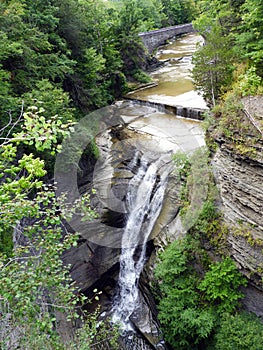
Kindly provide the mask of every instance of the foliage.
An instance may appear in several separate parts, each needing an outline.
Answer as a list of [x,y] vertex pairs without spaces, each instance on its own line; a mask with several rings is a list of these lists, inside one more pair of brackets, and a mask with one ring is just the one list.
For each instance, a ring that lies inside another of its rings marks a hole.
[[67,344],[67,349],[74,350],[89,350],[99,348],[105,348],[107,347],[111,349],[118,349],[119,347],[118,339],[119,337],[118,327],[111,324],[106,320],[98,321],[98,316],[96,312],[91,316],[89,316],[89,322],[85,322],[85,324],[81,328],[77,330],[76,335],[71,344]]
[[241,11],[242,21],[240,25],[240,32],[237,37],[237,41],[240,46],[243,50],[245,57],[247,57],[252,61],[256,68],[256,74],[262,77],[263,75],[262,54],[263,56],[263,22],[262,18],[263,10],[263,3],[259,0],[245,0],[241,7]]
[[208,102],[214,106],[216,102],[222,94],[224,92],[228,89],[232,79],[232,74],[234,70],[233,61],[234,63],[235,54],[232,49],[230,40],[226,37],[222,35],[222,30],[216,27],[206,34],[207,42],[203,47],[198,50],[193,59],[194,65],[192,72],[192,74],[196,88],[202,91],[203,96]]
[[141,7],[142,9],[143,23],[140,28],[140,31],[147,31],[160,28],[163,27],[163,22],[166,18],[162,2],[158,0],[148,0],[140,1],[142,0],[138,1],[137,2],[137,7]]
[[239,314],[233,315],[226,314],[223,318],[219,329],[215,335],[215,342],[212,349],[219,350],[245,350],[249,349],[254,350],[262,349],[263,326],[259,319],[255,315],[243,312]]
[[162,4],[158,1],[154,0],[122,0],[119,5],[117,9],[119,16],[119,20],[118,27],[122,34],[128,36],[135,33],[156,29],[161,27],[161,22],[164,17]]
[[245,97],[243,96],[256,95],[262,93],[263,93],[263,87],[262,78],[256,74],[256,66],[252,66],[248,68],[245,71],[238,75],[236,82],[234,85],[234,89],[238,92],[240,96]]
[[[35,334],[39,334],[39,339],[48,335],[56,337],[53,333],[54,316],[49,316],[55,312],[51,312],[49,306],[74,310],[71,306],[73,288],[69,286],[69,278],[66,271],[62,267],[60,256],[63,250],[69,248],[76,239],[74,235],[69,235],[62,241],[62,229],[59,216],[55,215],[57,205],[54,198],[54,192],[49,187],[44,185],[41,179],[45,174],[44,161],[34,157],[33,154],[25,154],[17,161],[17,147],[11,143],[14,139],[6,141],[2,146],[0,167],[3,171],[0,188],[1,216],[1,224],[0,229],[2,233],[10,233],[10,229],[16,231],[16,238],[20,235],[20,242],[25,241],[22,245],[16,243],[13,251],[8,259],[5,254],[1,256],[1,280],[0,295],[9,313],[9,318],[4,325],[1,337],[1,345],[6,346],[15,346],[12,339],[23,344],[27,336],[25,332],[29,331]],[[27,140],[27,133],[22,132],[15,139],[16,145]],[[24,225],[23,229],[17,224],[27,219],[31,223]],[[37,147],[49,147],[37,139]],[[31,191],[38,191],[37,195],[32,198]],[[26,319],[28,326],[24,326]],[[19,334],[15,338],[14,334]]]
[[223,101],[214,108],[214,112],[216,124],[216,127],[212,130],[211,134],[216,140],[218,137],[222,137],[230,144],[233,151],[239,154],[245,155],[253,158],[257,156],[257,150],[256,146],[261,137],[257,129],[253,125],[244,113],[244,108],[242,103],[240,99],[240,95],[234,90],[226,94]]
[[204,237],[210,237],[214,234],[218,234],[218,230],[220,225],[221,225],[220,218],[220,214],[215,206],[213,200],[209,199],[204,202],[202,209],[198,217],[198,219],[195,225],[195,230],[197,230],[199,234],[203,236]]
[[226,238],[228,233],[228,229],[227,225],[223,222],[221,213],[219,212],[214,203],[216,198],[217,194],[213,194],[213,190],[217,188],[211,186],[209,189],[209,197],[203,205],[202,209],[196,222],[194,228],[194,232],[198,232],[200,236],[201,241],[204,242],[208,240],[212,247],[219,253],[224,254],[226,246]]
[[[58,96],[59,88],[68,93],[77,111],[73,113],[80,117],[85,113],[112,102],[117,97],[121,96],[127,89],[126,80],[131,79],[143,82],[148,81],[148,77],[141,71],[145,67],[146,57],[145,49],[138,35],[139,31],[145,31],[162,27],[166,20],[167,7],[172,6],[156,0],[125,0],[117,1],[63,0],[49,1],[16,0],[0,2],[0,80],[1,84],[0,93],[0,113],[5,115],[2,127],[8,120],[7,111],[12,110],[14,114],[18,113],[19,97],[24,97],[26,107],[33,104],[26,99],[34,98],[44,102]],[[177,2],[180,7],[180,21],[188,21],[191,9],[190,0],[186,3]],[[174,17],[173,9],[169,15]],[[47,86],[50,85],[49,94],[49,98]],[[56,96],[51,95],[53,90]]]
[[25,2],[15,1],[16,2],[2,2],[0,7],[1,27],[1,34],[0,39],[4,48],[2,56],[2,65],[4,70],[12,74],[11,84],[14,92],[19,94],[32,89],[36,80],[46,78],[52,81],[62,81],[64,75],[70,73],[74,64],[67,56],[67,52],[65,44],[56,33],[55,29],[58,22],[56,15],[56,8],[47,1],[43,2],[37,1],[38,2],[29,1]]
[[[173,241],[160,256],[160,261],[157,266],[155,271],[155,275],[159,282],[160,295],[159,298],[159,319],[163,328],[165,338],[174,348],[187,349],[191,349],[201,347],[203,343],[210,339],[224,311],[233,312],[237,306],[237,301],[242,295],[238,290],[240,285],[245,284],[245,280],[237,270],[233,262],[230,258],[223,259],[222,262],[213,263],[206,269],[204,254],[199,242],[188,236],[184,239]],[[205,272],[204,276],[200,273],[203,269]]]
[[[262,55],[263,32],[262,21],[262,3],[258,0],[239,0],[241,1],[216,0],[206,1],[199,1],[200,15],[194,22],[194,26],[201,32],[205,39],[205,45],[199,49],[195,56],[195,67],[193,71],[193,76],[198,90],[203,93],[205,98],[214,105],[220,99],[226,91],[231,89],[232,83],[236,78],[239,91],[242,95],[251,94],[262,93],[262,83],[261,78],[263,74]],[[236,66],[240,66],[241,62],[247,70],[241,74],[232,75]]]
[[[0,344],[2,349],[7,349],[20,347],[24,349],[70,349],[59,336],[62,332],[61,323],[66,327],[67,331],[77,338],[80,345],[79,349],[89,349],[95,335],[96,319],[88,316],[88,325],[85,330],[90,341],[74,334],[74,323],[81,317],[84,321],[86,316],[81,310],[80,306],[87,302],[87,298],[81,293],[71,279],[69,272],[70,266],[64,266],[61,257],[64,251],[77,245],[78,235],[69,233],[65,227],[62,215],[66,202],[63,206],[63,197],[58,204],[53,186],[44,183],[43,178],[46,174],[45,161],[32,153],[20,152],[21,147],[29,144],[33,153],[46,151],[55,152],[59,150],[59,139],[67,134],[71,123],[63,124],[57,115],[47,120],[41,115],[41,109],[34,108],[28,108],[28,112],[21,114],[24,119],[19,132],[12,134],[14,129],[11,123],[7,126],[8,132],[1,145],[0,158],[0,202],[1,206],[0,221],[0,237],[11,243],[13,234],[13,249],[7,248],[1,243],[0,266],[0,305],[1,319]],[[95,215],[94,211],[90,208],[88,195],[84,197],[71,207],[72,214],[82,208],[87,219],[92,219]],[[112,337],[111,329],[102,327],[104,329],[103,336]]]
[[196,9],[195,2],[191,0],[184,1],[176,0],[162,0],[161,2],[163,6],[163,12],[165,13],[166,17],[164,21],[164,25],[166,26],[170,26],[184,23],[188,23],[192,21],[193,18],[196,13]]
[[142,71],[138,69],[135,71],[136,72],[132,74],[134,79],[137,79],[135,80],[141,83],[147,83],[151,81],[151,79],[147,74]]
[[113,101],[114,97],[119,95],[125,87],[126,82],[121,72],[122,66],[121,56],[118,47],[118,39],[115,33],[115,29],[118,17],[116,11],[106,6],[105,2],[101,1],[81,1],[67,0],[60,3],[59,11],[60,25],[58,29],[60,34],[66,41],[71,51],[71,58],[77,61],[76,67],[73,74],[66,77],[65,85],[70,92],[75,103],[85,112]]
[[55,154],[56,150],[61,146],[58,145],[59,139],[60,141],[68,134],[67,130],[72,123],[63,124],[61,118],[57,115],[51,116],[48,120],[41,114],[46,111],[42,107],[38,110],[37,106],[32,106],[23,114],[24,120],[24,124],[22,127],[22,131],[14,134],[14,139],[11,141],[17,142],[22,141],[24,144],[33,145],[37,151],[43,151],[47,149],[51,151],[51,154]]
[[202,204],[206,201],[208,190],[208,186],[211,173],[211,170],[208,164],[208,155],[207,150],[204,146],[194,151],[191,155],[187,156],[179,152],[175,154],[174,159],[176,167],[175,171],[181,180],[183,185],[181,191],[181,202],[180,215],[184,230],[186,231],[195,224],[199,217],[202,209]]
[[209,301],[211,305],[217,305],[217,312],[233,312],[238,305],[238,301],[243,295],[238,289],[240,285],[246,285],[246,280],[240,273],[237,269],[233,261],[228,257],[219,262],[211,265],[210,270],[206,273],[204,278],[197,288],[205,293],[205,299]]
[[[227,327],[231,329],[230,322],[226,327],[224,322],[230,318],[242,328],[239,318],[246,317],[250,327],[254,327],[252,319],[245,314],[239,314],[239,302],[243,295],[240,291],[240,286],[246,286],[247,280],[237,269],[231,258],[217,255],[217,261],[211,261],[211,257],[207,250],[207,246],[216,248],[218,253],[223,253],[224,240],[228,230],[222,223],[221,216],[215,205],[216,193],[210,184],[207,197],[194,224],[188,232],[185,238],[174,241],[160,255],[155,271],[155,294],[158,302],[159,318],[165,339],[174,349],[228,349],[228,337],[226,340]],[[175,154],[174,160],[183,173],[183,178],[191,178],[191,170],[187,169],[187,164],[192,163],[198,157],[194,154],[189,160],[185,155]],[[233,349],[246,348],[247,344],[254,344],[251,337],[245,335],[244,341],[236,339],[236,331],[228,332],[229,342]],[[185,202],[183,209],[187,208],[188,193],[186,191],[183,198]],[[259,322],[259,333],[262,326]],[[188,183],[191,189],[191,181]]]
[[[61,241],[62,235],[60,224],[60,218],[54,216],[56,204],[47,209],[43,207],[43,202],[48,201],[50,204],[53,192],[43,194],[27,205],[31,204],[32,214],[35,214],[40,211],[41,219],[36,219],[34,223],[23,228],[20,234],[20,240],[22,240],[21,234],[26,242],[23,246],[16,245],[16,249],[10,258],[6,262],[4,255],[1,260],[1,286],[0,290],[2,298],[8,307],[11,319],[7,322],[4,336],[1,340],[3,344],[12,344],[12,339],[16,338],[16,342],[21,346],[28,342],[28,334],[33,333],[36,337],[35,342],[39,341],[49,335],[57,341],[56,330],[53,325],[56,320],[56,315],[57,311],[62,311],[66,317],[75,317],[74,310],[74,306],[77,301],[73,293],[74,287],[71,283],[67,270],[63,268],[60,256],[64,250],[69,248],[76,239],[76,236],[70,235],[64,238],[63,242]],[[28,210],[25,203],[23,209]],[[26,319],[27,326],[23,327]],[[42,211],[39,209],[42,205]],[[14,337],[16,333],[18,337]]]
[[184,178],[185,180],[188,174],[189,176],[190,166],[191,164],[188,156],[183,152],[177,151],[173,156],[173,161],[175,165],[175,172],[178,173],[180,179]]
[[75,110],[72,106],[72,102],[70,98],[68,93],[63,91],[63,90],[59,84],[53,84],[47,79],[43,79],[36,82],[36,85],[34,89],[22,95],[22,98],[25,104],[26,102],[25,108],[32,106],[36,106],[38,109],[42,108],[42,114],[47,120],[51,118],[49,117],[60,116],[56,118],[60,118],[63,123],[71,122],[75,114]]

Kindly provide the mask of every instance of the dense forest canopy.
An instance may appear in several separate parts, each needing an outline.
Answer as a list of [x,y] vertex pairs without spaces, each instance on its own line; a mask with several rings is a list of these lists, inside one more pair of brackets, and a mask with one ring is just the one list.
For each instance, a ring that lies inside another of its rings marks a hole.
[[223,0],[203,1],[192,0],[178,1],[165,0],[159,1],[154,0],[90,1],[65,0],[41,1],[11,1],[2,1],[0,5],[1,26],[0,43],[0,58],[1,100],[0,111],[2,115],[1,123],[3,127],[7,119],[6,111],[13,110],[18,114],[23,99],[27,105],[31,103],[28,97],[41,99],[43,93],[51,88],[70,95],[70,107],[76,107],[75,116],[111,102],[127,90],[127,78],[144,81],[146,77],[142,70],[145,66],[146,55],[137,33],[166,26],[194,21],[194,25],[207,40],[207,45],[196,58],[195,82],[211,100],[211,90],[216,100],[222,92],[227,90],[233,78],[233,72],[242,65],[244,78],[240,85],[252,75],[256,77],[255,84],[260,81],[263,74],[262,53],[262,3],[258,0],[245,0],[237,1]]
[[[138,36],[140,32],[193,21],[194,25],[206,39],[206,44],[196,53],[193,77],[197,88],[201,90],[207,100],[214,105],[224,99],[229,90],[235,90],[240,97],[248,95],[262,93],[263,63],[263,5],[261,0],[81,0],[1,0],[0,5],[0,206],[0,275],[1,279],[0,292],[0,344],[3,349],[15,348],[42,349],[89,349],[92,342],[96,341],[96,318],[89,318],[89,322],[65,344],[61,339],[58,319],[63,315],[72,323],[88,317],[74,307],[87,302],[84,296],[77,293],[66,269],[59,258],[64,250],[77,244],[78,236],[69,233],[63,223],[63,214],[57,208],[52,181],[54,161],[62,140],[68,133],[70,128],[89,111],[107,105],[128,91],[130,82],[145,82],[149,79],[144,70],[147,65],[147,54]],[[185,347],[193,345],[193,336],[197,334],[195,348],[207,344],[206,338],[219,329],[213,341],[216,349],[228,349],[223,340],[229,329],[229,318],[218,311],[214,313],[214,306],[220,298],[220,292],[214,297],[209,294],[209,283],[214,281],[214,272],[229,270],[238,287],[242,280],[229,261],[209,269],[202,283],[194,273],[194,285],[186,276],[191,269],[187,261],[191,259],[190,244],[184,252],[185,258],[178,271],[184,271],[177,281],[176,274],[171,294],[184,295],[185,301],[173,315],[161,313],[163,324],[172,323],[181,308],[201,302],[205,305],[210,302],[212,307],[192,310],[192,314],[185,314],[185,328],[177,328],[177,334],[171,336],[169,325],[165,332],[170,343],[178,345],[179,332]],[[241,327],[242,334],[249,337],[245,331],[249,316],[241,314],[235,318],[235,302],[230,310],[233,322]],[[169,252],[161,258],[165,261],[156,274],[164,280],[164,296],[171,288],[171,284],[163,267],[169,259]],[[20,231],[19,221],[23,227],[24,245],[20,246],[13,242],[13,231]],[[84,197],[72,210],[84,205],[91,220],[96,214],[89,206],[89,198]],[[102,325],[101,335],[106,337],[110,333],[114,342],[114,332],[106,325]],[[160,309],[171,306],[169,297],[162,302]],[[186,318],[201,313],[195,324]],[[174,250],[182,250],[185,243],[181,242]],[[254,318],[251,323],[262,332]],[[221,304],[223,309],[229,303],[224,299]],[[240,294],[234,290],[233,301]],[[183,291],[177,286],[181,280]],[[208,327],[201,327],[205,319]],[[255,335],[255,349],[259,340]],[[233,332],[233,338],[241,332]]]
[[[187,22],[192,19],[191,2],[172,1],[141,0],[105,1],[56,0],[50,1],[2,1],[0,5],[1,26],[0,49],[1,69],[0,73],[1,85],[1,113],[11,109],[18,110],[22,99],[26,100],[24,95],[31,93],[32,97],[39,94],[39,85],[42,81],[42,92],[45,88],[42,80],[52,84],[52,88],[61,88],[64,92],[69,93],[73,104],[84,112],[107,104],[126,91],[125,81],[133,76],[138,79],[143,78],[141,70],[145,59],[144,49],[137,35],[139,31],[144,31],[159,28],[165,25]],[[47,84],[46,89],[51,89]],[[3,118],[2,123],[7,119]]]

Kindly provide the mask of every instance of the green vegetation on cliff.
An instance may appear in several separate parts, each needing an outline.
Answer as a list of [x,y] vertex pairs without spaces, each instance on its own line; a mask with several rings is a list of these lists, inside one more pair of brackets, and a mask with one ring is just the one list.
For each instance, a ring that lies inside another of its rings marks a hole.
[[200,14],[194,22],[195,26],[205,38],[206,44],[197,51],[194,60],[195,66],[193,70],[193,78],[198,89],[202,90],[206,99],[213,105],[220,99],[224,99],[224,93],[232,89],[238,92],[240,96],[252,95],[263,92],[263,68],[262,61],[263,53],[262,49],[263,45],[263,24],[262,20],[263,8],[262,0],[242,0],[238,1],[222,0],[216,0],[208,1],[198,1],[200,9]]
[[[158,305],[159,317],[165,340],[175,349],[189,350],[208,349],[226,350],[231,349],[261,349],[263,330],[263,326],[261,322],[255,315],[242,311],[240,302],[243,296],[239,286],[246,286],[247,282],[246,278],[239,272],[232,259],[219,253],[221,244],[215,237],[222,236],[222,223],[217,211],[212,202],[208,201],[203,204],[203,209],[196,223],[190,230],[185,238],[174,241],[159,256],[159,260],[155,272],[156,283],[154,287]],[[212,251],[216,247],[217,252]]]
[[[207,163],[206,171],[207,175],[206,180],[208,187],[206,198],[198,212],[198,217],[191,207],[191,202],[193,198],[193,163],[198,157],[200,150],[189,157],[178,153],[173,157],[182,183],[180,216],[183,226],[186,220],[192,223],[185,236],[172,242],[159,254],[155,271],[155,280],[153,284],[153,291],[156,297],[159,314],[158,314],[165,340],[175,349],[189,350],[210,349],[226,350],[231,349],[262,349],[263,324],[260,319],[255,315],[244,311],[242,304],[243,292],[248,281],[238,269],[228,249],[227,238],[234,225],[229,226],[224,220],[223,216],[218,207],[218,192],[213,181],[211,170]],[[198,178],[204,177],[200,170]],[[204,164],[199,163],[200,168],[204,168]],[[201,153],[206,160],[205,154]],[[236,230],[241,226],[237,225]]]

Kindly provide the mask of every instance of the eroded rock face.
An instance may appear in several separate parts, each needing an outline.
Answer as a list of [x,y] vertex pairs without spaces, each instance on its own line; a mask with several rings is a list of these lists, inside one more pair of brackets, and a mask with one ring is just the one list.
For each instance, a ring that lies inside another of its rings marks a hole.
[[263,224],[262,220],[263,204],[263,163],[259,160],[254,160],[242,157],[235,154],[227,149],[221,148],[214,157],[213,164],[218,181],[225,210],[225,216],[229,222],[235,223],[244,221],[250,224],[253,238],[263,239]]
[[[80,181],[81,185],[85,190],[95,186],[97,194],[91,199],[100,216],[91,222],[73,222],[73,226],[80,235],[79,245],[64,254],[63,261],[72,265],[72,277],[87,295],[91,295],[93,288],[102,289],[101,302],[103,310],[110,313],[114,292],[117,285],[122,232],[127,218],[124,204],[128,186],[135,173],[130,169],[130,162],[137,152],[139,159],[146,156],[150,163],[153,159],[161,159],[158,170],[159,174],[172,165],[172,154],[181,149],[186,152],[204,145],[203,131],[198,130],[198,123],[181,121],[170,115],[161,114],[153,107],[131,106],[130,102],[125,104],[123,112],[119,111],[119,123],[115,120],[113,128],[104,130],[104,132],[98,135],[96,142],[101,151],[100,161],[95,165],[93,176],[87,176],[87,171],[83,172],[90,182]],[[125,349],[148,349],[167,349],[162,341],[153,298],[149,287],[153,274],[153,267],[156,249],[168,244],[175,231],[180,204],[180,181],[173,173],[171,168],[162,209],[148,243],[148,264],[141,277],[139,286],[140,292],[140,308],[130,317],[138,334],[133,334],[131,344],[129,339],[122,339],[125,343]],[[101,244],[97,244],[98,237]]]
[[[231,256],[235,259],[243,273],[251,280],[251,284],[256,285],[258,290],[262,290],[263,254],[263,174],[263,167],[262,154],[258,154],[258,157],[254,159],[236,154],[229,146],[223,143],[215,155],[213,162],[214,172],[221,195],[225,220],[231,229],[227,239]],[[262,316],[263,312],[263,294],[251,287],[247,289],[244,302],[248,309]],[[251,295],[257,293],[257,299],[262,300],[258,303],[258,307],[253,306],[251,300]]]

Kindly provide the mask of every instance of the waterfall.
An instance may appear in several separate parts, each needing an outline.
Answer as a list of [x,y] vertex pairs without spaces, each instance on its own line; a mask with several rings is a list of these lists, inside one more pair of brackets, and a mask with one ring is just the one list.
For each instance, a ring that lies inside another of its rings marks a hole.
[[204,114],[207,109],[201,108],[188,107],[184,107],[180,105],[167,104],[162,102],[155,102],[141,99],[137,97],[138,98],[133,98],[131,93],[131,95],[126,95],[124,99],[129,100],[136,104],[143,106],[155,108],[158,111],[162,113],[166,113],[173,114],[179,117],[182,117],[188,119],[200,120],[204,120]]
[[161,210],[168,175],[168,171],[160,175],[157,173],[159,160],[149,164],[146,159],[139,159],[137,153],[134,160],[131,161],[130,165],[136,173],[129,184],[126,199],[126,203],[129,213],[122,239],[122,247],[120,259],[120,268],[118,284],[118,292],[113,303],[112,323],[119,323],[124,331],[133,330],[132,325],[129,319],[133,312],[139,308],[139,292],[138,288],[139,278],[146,260],[146,251],[147,241]]

